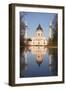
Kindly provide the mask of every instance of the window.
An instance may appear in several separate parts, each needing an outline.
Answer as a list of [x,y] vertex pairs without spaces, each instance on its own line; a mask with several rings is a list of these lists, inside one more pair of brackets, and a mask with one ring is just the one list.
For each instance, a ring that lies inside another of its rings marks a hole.
[[37,43],[40,44],[40,42]]
[[38,33],[38,36],[40,36],[40,33]]

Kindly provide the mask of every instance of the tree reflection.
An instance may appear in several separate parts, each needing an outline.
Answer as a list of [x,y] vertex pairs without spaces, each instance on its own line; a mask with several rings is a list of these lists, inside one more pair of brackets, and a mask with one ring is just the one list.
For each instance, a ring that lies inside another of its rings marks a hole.
[[58,59],[57,52],[57,48],[50,48],[48,49],[49,53],[49,68],[50,72],[55,73],[57,76],[58,69],[57,71],[58,63]]
[[27,68],[28,63],[27,65],[27,59],[26,55],[25,51],[26,53],[26,48],[25,47],[21,47],[20,50],[20,77],[23,77],[24,76],[24,72]]

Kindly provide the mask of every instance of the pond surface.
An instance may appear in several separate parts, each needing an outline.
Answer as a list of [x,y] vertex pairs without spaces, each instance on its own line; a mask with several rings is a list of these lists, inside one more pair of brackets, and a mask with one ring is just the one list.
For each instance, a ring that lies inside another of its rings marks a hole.
[[29,47],[21,47],[20,50],[20,78],[25,77],[40,77],[44,76],[42,77],[46,76],[44,77],[49,76],[57,76],[58,72],[57,68],[58,70],[58,59],[57,52],[57,48],[47,48],[43,46],[31,46]]

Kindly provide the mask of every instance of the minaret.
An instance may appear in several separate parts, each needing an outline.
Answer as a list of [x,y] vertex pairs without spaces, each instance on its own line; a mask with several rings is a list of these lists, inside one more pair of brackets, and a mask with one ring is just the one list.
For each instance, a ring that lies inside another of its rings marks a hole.
[[52,39],[53,37],[52,25],[52,22],[50,22],[49,29],[49,38]]

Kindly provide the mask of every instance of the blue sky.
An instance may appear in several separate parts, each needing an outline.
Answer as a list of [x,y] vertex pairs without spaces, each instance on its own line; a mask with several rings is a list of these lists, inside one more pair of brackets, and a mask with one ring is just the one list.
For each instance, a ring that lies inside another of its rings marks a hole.
[[[41,26],[43,29],[44,35],[45,33],[46,38],[48,38],[49,32],[49,25],[51,21],[55,15],[55,13],[44,13],[30,12],[22,12],[26,15],[24,15],[24,19],[28,26],[27,33],[28,37],[30,38],[34,36],[36,29],[40,23],[41,25]],[[21,13],[20,12],[20,14],[21,14]]]

